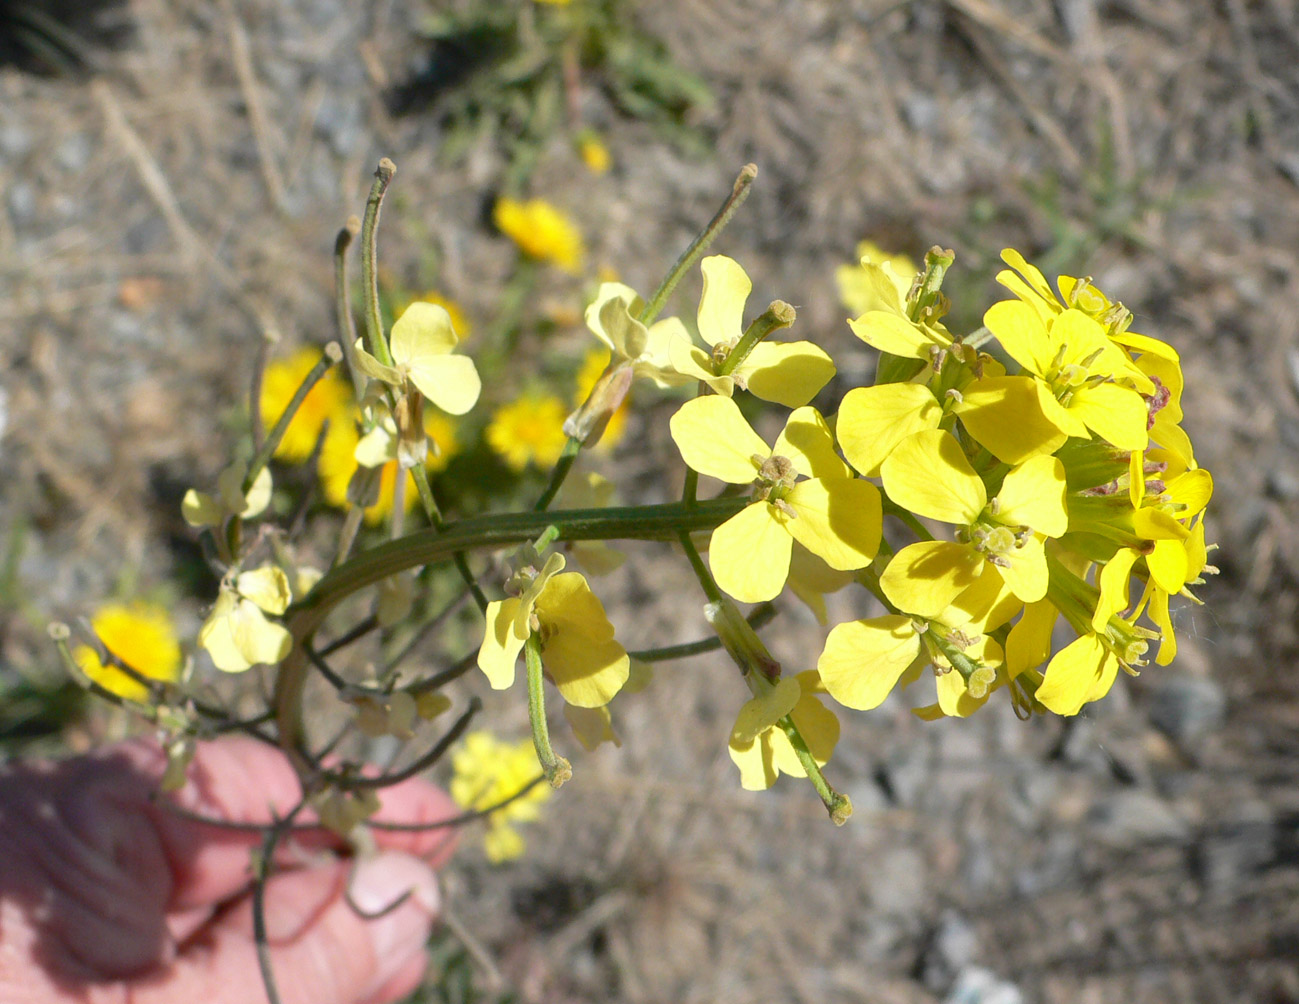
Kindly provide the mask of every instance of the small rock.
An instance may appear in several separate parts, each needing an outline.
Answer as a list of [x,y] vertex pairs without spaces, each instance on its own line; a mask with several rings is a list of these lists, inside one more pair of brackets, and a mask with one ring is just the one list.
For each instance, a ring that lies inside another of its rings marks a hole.
[[1212,678],[1170,677],[1151,694],[1149,716],[1153,725],[1176,742],[1182,743],[1199,738],[1220,728],[1226,716],[1227,700],[1222,688]]
[[917,910],[926,898],[927,863],[923,854],[918,848],[898,847],[884,852],[872,867],[869,895],[874,908],[879,914],[906,916]]
[[15,161],[28,153],[33,146],[32,132],[16,122],[6,122],[0,126],[0,154],[7,159]]
[[943,913],[922,960],[922,980],[928,988],[936,993],[953,985],[957,975],[968,969],[977,956],[980,947],[977,933],[969,923],[954,911],[948,910]]
[[29,181],[17,180],[10,186],[8,196],[8,206],[12,221],[15,227],[23,227],[34,219],[37,209],[37,200],[36,189]]
[[1163,799],[1152,793],[1138,790],[1124,790],[1115,792],[1099,801],[1088,814],[1088,825],[1100,842],[1115,847],[1126,847],[1147,843],[1168,841],[1181,842],[1189,837],[1190,827]]
[[1211,893],[1229,894],[1254,872],[1277,858],[1277,838],[1276,825],[1272,809],[1263,801],[1244,801],[1222,813],[1214,826],[1195,849],[1195,860],[1203,882]]
[[1003,980],[987,969],[971,966],[961,972],[948,995],[944,999],[944,1004],[1023,1004],[1024,1000],[1023,994],[1013,983]]

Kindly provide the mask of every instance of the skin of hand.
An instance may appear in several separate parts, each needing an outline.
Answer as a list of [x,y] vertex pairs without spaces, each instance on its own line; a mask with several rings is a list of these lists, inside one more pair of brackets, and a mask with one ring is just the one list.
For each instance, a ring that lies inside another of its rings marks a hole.
[[[13,1004],[248,1004],[266,1000],[253,937],[250,853],[262,843],[259,833],[218,827],[179,815],[167,802],[204,818],[263,824],[290,811],[301,795],[297,777],[278,750],[248,737],[233,737],[200,745],[181,791],[169,796],[155,795],[166,761],[157,746],[144,741],[126,743],[88,756],[0,767],[0,1001]],[[451,854],[454,828],[414,832],[373,831],[377,853],[353,860],[339,856],[337,840],[317,829],[288,840],[265,891],[265,912],[270,956],[282,1004],[386,1004],[410,994],[425,973],[425,944],[440,904],[434,872]],[[452,817],[460,811],[443,792],[417,779],[383,789],[378,820],[423,824]]]

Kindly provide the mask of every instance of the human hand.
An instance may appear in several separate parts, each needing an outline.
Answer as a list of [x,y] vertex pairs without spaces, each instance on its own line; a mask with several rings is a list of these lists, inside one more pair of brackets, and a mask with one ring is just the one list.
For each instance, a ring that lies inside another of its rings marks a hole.
[[[216,827],[179,814],[153,798],[166,761],[155,745],[135,741],[90,756],[0,768],[0,1000],[8,1004],[245,1004],[266,999],[253,939],[250,851],[262,842],[259,832]],[[413,991],[425,971],[425,941],[440,904],[433,870],[450,856],[453,830],[374,833],[381,853],[360,861],[339,859],[322,830],[289,842],[265,891],[265,915],[270,957],[282,1004],[385,1004]],[[169,799],[187,813],[238,823],[265,824],[291,810],[300,796],[297,779],[277,749],[240,736],[200,745],[184,788]],[[445,793],[415,779],[383,790],[379,819],[420,823],[451,817],[457,810]]]

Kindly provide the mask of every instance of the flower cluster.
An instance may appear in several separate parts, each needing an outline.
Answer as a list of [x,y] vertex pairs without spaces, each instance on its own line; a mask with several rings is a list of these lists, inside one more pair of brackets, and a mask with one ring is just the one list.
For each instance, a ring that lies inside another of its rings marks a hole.
[[[375,805],[364,764],[325,768],[336,737],[311,754],[302,696],[313,671],[335,688],[360,736],[412,741],[454,703],[444,685],[477,668],[494,691],[514,688],[522,665],[532,737],[530,752],[472,735],[456,761],[453,793],[463,806],[493,810],[487,855],[504,861],[523,847],[506,820],[535,817],[533,755],[551,786],[563,784],[573,767],[551,747],[547,694],[562,697],[564,717],[584,749],[618,743],[610,703],[647,683],[652,663],[720,647],[735,661],[747,692],[726,742],[745,789],[769,788],[782,773],[809,779],[837,823],[852,810],[822,775],[841,735],[835,707],[874,710],[899,688],[926,680],[916,714],[927,720],[972,714],[1000,693],[1017,714],[1075,714],[1110,691],[1119,673],[1171,662],[1178,647],[1169,603],[1210,574],[1204,516],[1214,488],[1183,427],[1183,372],[1175,349],[1132,328],[1132,314],[1085,279],[1062,274],[1054,285],[1014,250],[997,278],[1011,295],[987,308],[977,332],[955,331],[942,283],[954,255],[934,247],[919,268],[864,244],[859,265],[836,273],[850,333],[879,357],[874,383],[847,387],[830,352],[810,339],[781,336],[798,318],[784,299],[753,309],[751,279],[733,258],[703,252],[754,180],[747,167],[715,220],[648,298],[616,279],[600,283],[583,317],[597,344],[579,365],[574,411],[537,373],[518,396],[465,421],[518,347],[499,320],[481,348],[485,377],[463,352],[451,310],[432,300],[412,301],[385,332],[371,242],[365,265],[366,337],[350,346],[297,354],[266,371],[252,459],[230,463],[212,493],[188,492],[183,516],[203,531],[221,586],[197,639],[212,666],[229,673],[275,665],[274,705],[252,722],[274,722],[277,742],[314,771],[318,807],[341,832],[367,817]],[[714,638],[628,652],[591,581],[631,561],[613,540],[673,541],[690,561]],[[118,697],[145,703],[167,697],[174,729],[202,710],[179,701],[182,655],[162,624],[111,609],[93,623],[102,646],[75,654],[83,673]],[[623,507],[611,482],[579,466],[585,450],[624,439],[634,383],[670,401],[669,434],[685,466],[680,501]],[[244,523],[274,517],[269,458],[298,462],[316,454],[326,501],[350,509],[326,574],[301,561],[292,533]],[[545,491],[523,511],[465,515],[476,494],[430,476],[477,434],[511,471],[550,470]],[[577,269],[581,240],[552,206],[501,200],[495,218],[528,258]],[[757,634],[787,590],[828,627],[820,652],[786,671]],[[470,597],[477,603],[470,654],[430,675],[397,667]],[[693,319],[660,315],[678,281],[697,266],[703,282]],[[388,515],[391,540],[352,554],[362,520]],[[477,699],[412,769],[434,764],[479,710]],[[343,672],[329,661],[373,631],[379,648]],[[397,501],[420,505],[429,527],[407,533]],[[454,573],[460,598],[438,613],[436,593]],[[825,596],[858,615],[832,625]],[[373,243],[378,201],[370,202],[364,237]],[[379,196],[395,169],[385,161],[376,179]],[[326,621],[348,609],[355,620],[344,628]],[[344,282],[339,315],[351,327]],[[368,589],[369,606],[342,602]],[[346,355],[347,377],[327,372]]]
[[[861,266],[881,293],[881,305],[851,322],[854,333],[878,350],[917,360],[905,379],[849,391],[840,405],[837,429],[844,456],[861,475],[877,476],[892,507],[951,526],[950,539],[920,539],[875,565],[874,581],[889,614],[842,624],[832,631],[818,665],[826,690],[846,707],[876,707],[900,680],[914,679],[926,664],[937,670],[937,703],[921,710],[926,717],[969,714],[1002,687],[1022,713],[1041,707],[1068,716],[1107,693],[1120,668],[1135,673],[1153,640],[1161,639],[1157,661],[1166,665],[1176,651],[1167,598],[1186,591],[1207,568],[1202,513],[1213,489],[1210,474],[1196,466],[1189,439],[1180,426],[1182,378],[1176,351],[1157,339],[1130,331],[1131,314],[1085,280],[1061,275],[1056,294],[1040,272],[1011,250],[998,280],[1016,295],[989,308],[983,322],[1015,369],[950,337],[937,316],[889,295],[893,276],[867,259]],[[1053,630],[1061,618],[1078,638],[1051,655]],[[1131,605],[1128,585],[1134,572],[1144,583],[1139,601]]]

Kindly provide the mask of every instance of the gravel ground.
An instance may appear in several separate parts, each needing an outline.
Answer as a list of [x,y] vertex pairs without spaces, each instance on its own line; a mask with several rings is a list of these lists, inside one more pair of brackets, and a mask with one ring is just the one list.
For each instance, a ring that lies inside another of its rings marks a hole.
[[[518,866],[492,870],[471,850],[447,876],[450,904],[521,1001],[1208,1002],[1299,1002],[1299,672],[1295,672],[1299,491],[1299,12],[1291,0],[934,0],[668,0],[637,4],[642,23],[712,87],[717,100],[696,122],[712,154],[694,160],[585,91],[582,114],[607,134],[616,168],[592,179],[558,138],[531,187],[578,215],[593,253],[638,288],[651,287],[747,160],[761,165],[759,184],[722,244],[755,276],[755,301],[783,297],[799,305],[801,329],[862,370],[834,295],[832,272],[864,235],[913,253],[940,242],[959,254],[950,292],[973,313],[992,298],[995,254],[1008,243],[1062,271],[1086,272],[1182,353],[1189,387],[1186,425],[1218,487],[1209,522],[1221,574],[1177,618],[1183,648],[1173,668],[1152,667],[1076,720],[1019,722],[1003,708],[931,726],[913,719],[902,697],[846,723],[833,774],[858,808],[850,825],[835,831],[806,787],[786,782],[761,797],[739,792],[723,743],[742,690],[716,657],[665,669],[649,691],[622,703],[623,748],[583,759]],[[420,3],[326,0],[136,0],[108,12],[124,30],[87,76],[42,77],[5,65],[0,76],[0,535],[27,525],[16,592],[0,608],[0,674],[49,666],[44,620],[82,613],[116,590],[165,582],[185,556],[178,493],[219,470],[255,344],[268,331],[290,346],[331,333],[329,246],[340,222],[362,205],[372,166],[385,154],[400,165],[382,249],[391,270],[413,281],[426,248],[436,248],[445,285],[477,318],[488,319],[514,255],[482,222],[502,165],[486,145],[453,170],[439,163],[436,117],[391,114],[386,96],[421,67]],[[648,548],[605,598],[630,646],[703,635],[685,568]],[[672,463],[661,411],[651,411],[609,469],[652,499],[658,461]],[[815,626],[794,612],[772,645],[792,666],[811,645]],[[579,283],[550,276],[541,296],[576,305]],[[502,728],[518,726],[518,709],[496,703]],[[189,599],[180,606],[191,629],[201,609]]]

